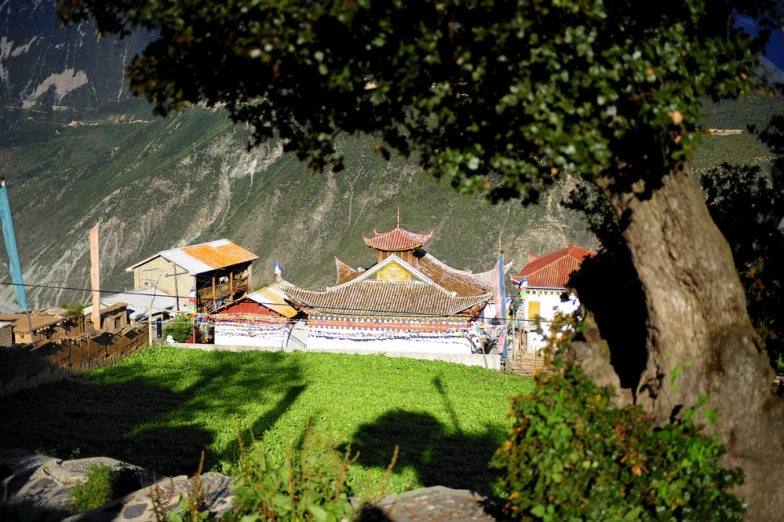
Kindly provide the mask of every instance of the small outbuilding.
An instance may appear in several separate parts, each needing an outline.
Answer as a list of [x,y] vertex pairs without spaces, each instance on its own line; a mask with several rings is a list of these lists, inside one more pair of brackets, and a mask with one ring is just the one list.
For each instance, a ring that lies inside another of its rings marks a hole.
[[295,345],[304,344],[305,338],[299,340],[296,332],[292,335],[298,316],[303,315],[294,307],[280,287],[281,284],[291,285],[282,280],[274,283],[217,309],[212,317],[215,322],[214,333],[214,343],[222,345],[272,347],[282,348],[288,346],[292,341]]

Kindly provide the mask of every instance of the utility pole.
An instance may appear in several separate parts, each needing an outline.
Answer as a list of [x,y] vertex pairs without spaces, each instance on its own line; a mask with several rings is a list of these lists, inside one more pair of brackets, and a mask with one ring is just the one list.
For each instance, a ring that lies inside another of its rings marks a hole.
[[178,281],[177,276],[186,274],[190,273],[187,271],[179,272],[177,271],[178,265],[171,263],[174,269],[174,273],[170,274],[163,275],[163,277],[175,277],[174,283],[175,285],[175,289],[176,307],[175,316],[178,316],[180,312],[180,301]]
[[[156,294],[157,284],[157,280],[150,278],[145,278],[144,281],[148,283],[148,287],[152,290],[150,294],[150,303],[148,309],[148,342],[150,346],[153,344],[153,304],[154,298]],[[147,269],[143,272],[149,272],[156,271],[161,269]]]

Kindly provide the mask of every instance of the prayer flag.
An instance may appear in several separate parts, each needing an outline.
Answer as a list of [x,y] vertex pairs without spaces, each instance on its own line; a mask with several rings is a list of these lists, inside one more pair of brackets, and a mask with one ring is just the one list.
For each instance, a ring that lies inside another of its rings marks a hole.
[[493,274],[494,286],[494,301],[496,312],[496,316],[499,320],[500,324],[500,333],[498,337],[497,345],[502,352],[504,358],[507,358],[506,335],[506,303],[504,285],[504,265],[503,254],[500,254],[497,262],[494,268]]
[[2,227],[9,263],[10,274],[14,289],[16,300],[21,309],[26,312],[28,311],[28,305],[17,248],[5,181],[3,180],[0,184],[0,221],[2,221]]

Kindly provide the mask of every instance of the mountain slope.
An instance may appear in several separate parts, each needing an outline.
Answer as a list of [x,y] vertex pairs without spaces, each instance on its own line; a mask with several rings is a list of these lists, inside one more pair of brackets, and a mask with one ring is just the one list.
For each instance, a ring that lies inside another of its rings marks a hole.
[[[61,123],[25,122],[3,140],[16,145],[0,149],[8,161],[7,175],[25,278],[29,284],[86,288],[89,274],[87,232],[96,222],[101,225],[102,272],[106,289],[121,290],[133,283],[123,268],[159,250],[225,236],[260,255],[255,271],[258,283],[271,276],[272,261],[281,261],[287,279],[299,285],[317,287],[334,283],[334,259],[336,255],[353,266],[372,264],[372,252],[362,243],[362,233],[392,228],[398,204],[407,229],[436,231],[430,249],[434,255],[457,267],[478,271],[490,269],[500,246],[519,264],[525,249],[539,253],[563,246],[573,240],[595,246],[576,214],[558,204],[572,180],[566,180],[542,205],[523,207],[516,203],[491,206],[478,199],[458,196],[450,189],[423,175],[412,161],[395,158],[388,163],[372,150],[375,142],[371,136],[345,137],[339,144],[349,167],[341,173],[314,174],[292,154],[283,154],[280,143],[272,141],[247,153],[247,131],[231,125],[223,111],[195,108],[175,117],[130,123],[119,105],[74,127]],[[37,306],[87,297],[87,292],[32,288],[30,302]],[[0,302],[9,307],[13,296],[10,287],[0,288]]]

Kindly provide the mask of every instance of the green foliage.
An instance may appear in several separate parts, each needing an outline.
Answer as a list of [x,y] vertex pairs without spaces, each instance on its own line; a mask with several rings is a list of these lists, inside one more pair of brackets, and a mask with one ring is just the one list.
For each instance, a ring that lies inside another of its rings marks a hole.
[[188,341],[193,335],[193,325],[191,319],[187,316],[181,315],[176,317],[173,321],[166,325],[163,330],[163,337],[167,338],[170,334],[176,342],[183,343]]
[[332,522],[355,519],[355,510],[349,501],[353,492],[347,481],[347,472],[358,456],[350,457],[350,447],[343,454],[334,449],[329,440],[307,430],[301,450],[293,445],[287,447],[282,464],[277,464],[275,458],[255,443],[249,451],[243,450],[238,468],[238,475],[235,487],[235,508],[223,518],[230,522],[278,521],[299,521]]
[[101,464],[97,464],[87,469],[87,480],[77,483],[68,493],[71,500],[67,505],[69,509],[80,512],[93,509],[111,500],[124,496],[144,487],[143,478],[138,469],[124,464],[114,468]]
[[[348,482],[355,491],[364,493],[371,472],[371,486],[380,482],[396,444],[402,448],[398,464],[387,483],[391,493],[434,484],[475,489],[485,494],[497,492],[496,474],[485,465],[506,436],[507,396],[532,388],[531,378],[441,362],[373,356],[316,353],[206,352],[166,347],[144,349],[112,366],[90,371],[82,379],[50,384],[16,394],[13,401],[0,401],[0,418],[15,418],[19,429],[0,431],[0,447],[40,448],[49,455],[65,458],[78,446],[84,455],[103,455],[133,463],[166,475],[191,474],[197,467],[200,450],[206,450],[205,469],[237,475],[237,426],[256,435],[259,444],[280,464],[294,434],[302,433],[307,425],[363,452],[348,472]],[[52,422],[58,424],[57,434],[51,430]]]
[[85,481],[77,483],[67,492],[71,500],[67,504],[68,509],[79,512],[91,510],[104,504],[110,501],[112,497],[112,485],[113,471],[111,467],[101,464],[97,464],[87,469],[87,477]]
[[[483,174],[500,173],[503,182],[489,190],[493,197],[537,196],[539,179],[547,181],[564,169],[589,177],[611,174],[628,183],[642,177],[655,180],[689,155],[699,136],[696,127],[703,99],[732,99],[755,88],[754,77],[769,29],[778,27],[781,14],[776,0],[686,0],[663,5],[617,0],[586,2],[579,0],[459,1],[428,0],[413,4],[396,0],[328,1],[304,4],[297,0],[282,0],[272,4],[253,0],[223,1],[62,0],[58,13],[66,25],[94,17],[100,32],[125,34],[138,27],[163,35],[128,67],[132,93],[148,97],[162,114],[204,101],[209,105],[225,103],[235,121],[252,123],[257,142],[278,133],[301,157],[311,159],[314,167],[342,166],[333,143],[340,130],[350,133],[380,131],[383,142],[375,148],[388,156],[387,146],[407,154],[416,148],[422,167],[467,192],[488,190]],[[733,22],[743,14],[758,20],[761,30],[752,38]]]
[[66,302],[61,302],[58,306],[67,310],[65,316],[68,318],[77,318],[82,316],[85,306],[83,303],[77,302],[68,303]]
[[772,366],[780,371],[778,362],[784,355],[784,323],[781,312],[784,307],[784,230],[781,225],[784,214],[784,177],[780,174],[779,165],[767,172],[757,166],[736,166],[725,164],[710,171],[700,179],[712,217],[732,248],[733,260],[745,289],[748,313],[756,330],[765,344]]
[[[555,371],[538,373],[534,392],[513,397],[511,411],[513,423],[509,437],[497,451],[491,463],[506,472],[500,483],[509,495],[506,509],[517,518],[550,522],[564,520],[601,521],[661,521],[684,520],[741,521],[744,509],[743,502],[728,491],[744,481],[740,469],[724,470],[719,461],[726,450],[716,439],[703,434],[702,427],[694,424],[694,414],[708,402],[706,395],[678,421],[654,429],[639,406],[616,408],[611,403],[613,392],[609,387],[601,388],[585,375],[580,366],[567,364],[561,351],[554,358]],[[715,411],[703,411],[708,420],[715,418]],[[568,350],[568,333],[560,342]]]

